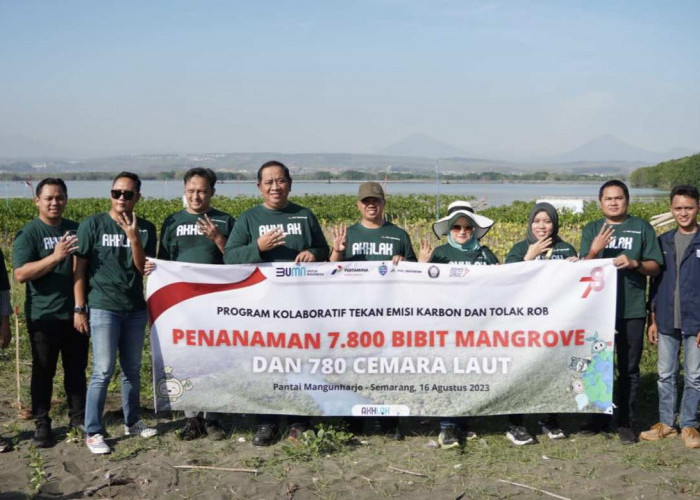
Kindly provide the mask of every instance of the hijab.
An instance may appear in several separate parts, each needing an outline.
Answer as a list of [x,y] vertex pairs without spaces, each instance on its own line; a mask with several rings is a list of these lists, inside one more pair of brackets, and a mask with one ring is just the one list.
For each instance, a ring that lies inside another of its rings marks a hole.
[[552,247],[561,240],[558,235],[559,225],[557,212],[554,206],[546,202],[541,202],[536,204],[531,211],[528,220],[527,231],[527,235],[526,237],[528,244],[532,244],[538,241],[538,238],[532,233],[532,224],[535,217],[538,213],[544,211],[549,217],[553,225],[553,231],[551,235],[552,241]]

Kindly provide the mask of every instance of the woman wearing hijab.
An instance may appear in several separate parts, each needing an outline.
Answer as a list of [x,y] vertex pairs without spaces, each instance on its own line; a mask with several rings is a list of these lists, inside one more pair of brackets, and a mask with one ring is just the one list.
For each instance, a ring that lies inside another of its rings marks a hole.
[[[558,235],[559,226],[557,211],[550,203],[542,202],[535,205],[529,214],[526,239],[516,243],[506,256],[506,264],[534,260],[573,260],[577,258],[577,253],[574,247],[561,239]],[[535,440],[529,433],[524,425],[524,414],[514,414],[509,416],[509,429],[506,434],[507,438],[514,444],[519,445],[533,444]],[[556,414],[549,414],[545,419],[539,422],[543,432],[551,439],[561,439],[566,437],[559,425]]]
[[[450,263],[458,265],[492,265],[499,264],[498,259],[488,247],[482,245],[479,241],[490,229],[495,221],[475,213],[469,202],[465,201],[455,201],[449,205],[447,215],[433,224],[433,231],[437,237],[447,236],[447,242],[433,250],[428,241],[421,241],[419,262],[444,263]],[[460,434],[464,434],[469,439],[476,437],[476,433],[467,431],[466,421],[463,422],[464,431],[460,431],[455,419],[443,419],[440,423],[440,430],[438,441],[441,448],[446,449],[458,447],[460,443]]]

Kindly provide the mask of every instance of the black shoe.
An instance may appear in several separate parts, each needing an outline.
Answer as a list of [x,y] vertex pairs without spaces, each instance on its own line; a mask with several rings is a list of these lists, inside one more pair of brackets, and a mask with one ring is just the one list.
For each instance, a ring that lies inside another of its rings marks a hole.
[[609,432],[608,426],[595,421],[589,421],[580,427],[578,433],[579,435],[588,437],[589,436],[593,436],[601,433],[605,433]]
[[398,441],[403,441],[405,437],[400,427],[396,426],[395,428],[391,429],[385,431],[385,437]]
[[0,453],[8,452],[12,450],[12,446],[11,443],[0,437]]
[[84,419],[84,415],[79,417],[71,417],[69,424],[69,432],[79,433],[82,436],[85,432]]
[[206,431],[204,429],[201,421],[199,417],[192,417],[187,419],[184,427],[179,431],[178,436],[181,440],[187,441],[196,439],[204,435]]
[[42,420],[38,420],[35,422],[36,428],[33,438],[34,445],[40,448],[45,448],[49,447],[53,445],[53,438],[50,421]]
[[364,433],[364,424],[365,418],[361,417],[345,417],[344,422],[347,428],[348,432],[349,432],[356,436]]
[[534,444],[535,440],[529,433],[524,426],[519,426],[511,425],[509,429],[506,434],[506,437],[514,444],[519,446],[523,445]]
[[215,441],[223,440],[225,437],[225,433],[221,427],[218,421],[207,421],[205,424],[205,432],[208,438]]
[[256,446],[268,446],[272,444],[274,440],[276,433],[276,426],[269,424],[263,424],[259,425],[253,438],[252,444]]
[[398,441],[402,441],[404,439],[404,435],[401,429],[398,417],[387,417],[385,418],[380,418],[378,419],[381,430],[387,438]]
[[548,438],[554,440],[567,438],[564,432],[559,425],[556,419],[551,417],[549,417],[544,420],[539,422],[543,434],[547,436]]
[[289,428],[288,434],[288,438],[292,440],[298,440],[302,437],[303,433],[308,430],[308,426],[303,423],[292,423]]
[[638,442],[637,434],[632,428],[628,427],[618,427],[618,435],[620,439],[621,444],[625,445],[629,445]]
[[459,434],[456,429],[454,425],[448,425],[441,428],[438,438],[438,442],[441,449],[447,449],[459,447],[460,443]]

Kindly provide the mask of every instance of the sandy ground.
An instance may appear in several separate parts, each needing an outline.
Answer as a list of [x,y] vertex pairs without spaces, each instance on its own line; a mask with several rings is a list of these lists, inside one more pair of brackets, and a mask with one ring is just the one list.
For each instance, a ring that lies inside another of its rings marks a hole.
[[[581,437],[574,434],[563,440],[551,441],[542,436],[539,444],[515,448],[503,437],[506,421],[503,417],[485,417],[474,419],[472,426],[481,435],[460,450],[439,450],[430,446],[437,438],[437,422],[429,419],[405,420],[406,439],[400,443],[379,434],[373,422],[366,421],[364,434],[353,445],[334,455],[304,458],[284,450],[291,444],[285,439],[265,449],[251,446],[252,420],[229,417],[224,422],[228,439],[216,442],[204,438],[188,442],[179,441],[173,432],[183,424],[182,417],[144,412],[145,420],[158,426],[161,436],[148,440],[122,436],[122,422],[118,411],[107,412],[106,420],[114,453],[106,456],[93,456],[81,442],[65,442],[67,419],[55,419],[54,427],[58,443],[49,449],[37,449],[45,478],[36,492],[32,484],[37,454],[30,446],[34,423],[15,419],[17,411],[8,400],[0,401],[0,433],[15,445],[12,451],[0,454],[0,498],[81,498],[89,495],[99,498],[250,498],[254,499],[357,498],[552,498],[538,489],[565,498],[665,498],[675,496],[700,497],[700,450],[687,450],[679,439],[622,446],[616,436]],[[174,468],[181,465],[189,465],[259,470],[257,473]],[[565,429],[574,430],[582,417],[571,416],[563,420]],[[529,427],[535,429],[535,417],[527,417]],[[115,400],[108,407],[117,408]]]

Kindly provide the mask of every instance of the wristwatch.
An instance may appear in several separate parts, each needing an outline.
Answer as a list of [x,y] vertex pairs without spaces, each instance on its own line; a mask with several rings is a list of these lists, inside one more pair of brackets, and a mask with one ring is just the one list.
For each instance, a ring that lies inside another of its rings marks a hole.
[[86,305],[82,305],[84,306],[75,306],[74,309],[74,313],[81,314],[87,314],[88,310],[88,306]]

